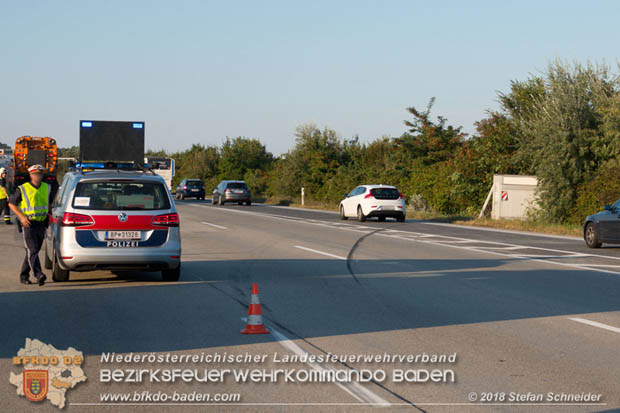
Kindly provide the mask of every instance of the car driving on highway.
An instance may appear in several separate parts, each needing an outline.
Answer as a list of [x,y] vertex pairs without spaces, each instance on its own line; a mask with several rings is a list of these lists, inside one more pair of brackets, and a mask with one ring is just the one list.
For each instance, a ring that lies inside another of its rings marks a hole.
[[90,172],[71,172],[66,174],[53,202],[50,222],[45,241],[45,267],[52,270],[53,281],[67,281],[71,271],[121,270],[161,271],[163,280],[176,281],[180,276],[181,241],[179,227],[179,216],[162,177],[144,172],[119,170],[95,170]]
[[200,179],[184,179],[176,188],[175,198],[183,200],[183,199],[192,197],[198,199],[205,199],[205,187],[203,183]]
[[340,203],[340,219],[345,220],[351,217],[355,217],[362,222],[371,217],[377,217],[379,221],[385,221],[386,217],[394,218],[400,222],[404,222],[406,214],[404,197],[394,186],[382,185],[361,185],[352,190],[350,193],[344,195],[344,199]]
[[240,206],[244,203],[249,206],[251,203],[251,192],[248,186],[244,181],[232,180],[225,180],[220,182],[213,192],[212,201],[213,205],[223,205],[227,202],[237,202]]
[[601,247],[603,243],[620,243],[620,199],[611,205],[605,205],[604,210],[587,217],[584,224],[584,238],[588,247],[593,248],[597,248]]

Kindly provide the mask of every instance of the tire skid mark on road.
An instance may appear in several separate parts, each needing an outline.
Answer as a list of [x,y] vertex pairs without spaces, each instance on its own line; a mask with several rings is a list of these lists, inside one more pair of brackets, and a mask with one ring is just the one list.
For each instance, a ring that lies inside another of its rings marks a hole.
[[[386,237],[436,245],[451,248],[455,248],[524,260],[541,262],[578,269],[616,275],[620,275],[620,271],[608,270],[594,262],[592,266],[587,263],[574,263],[553,261],[557,259],[592,258],[619,261],[620,257],[608,256],[596,254],[586,254],[563,250],[548,248],[491,241],[484,241],[460,237],[448,236],[392,229],[394,231],[399,231],[402,235],[392,232],[377,235]],[[368,232],[367,229],[375,229],[376,227],[360,226],[352,224],[345,224],[338,222],[292,217],[284,215],[232,209],[228,208],[213,208],[214,211],[221,211],[245,214],[286,221],[318,226],[347,231],[371,234],[377,231]],[[516,251],[522,249],[527,249],[550,253],[548,257],[543,255],[538,256],[504,252],[502,251]],[[467,242],[487,244],[489,246],[466,246]],[[455,241],[463,241],[460,246]],[[199,205],[206,208],[208,205]]]

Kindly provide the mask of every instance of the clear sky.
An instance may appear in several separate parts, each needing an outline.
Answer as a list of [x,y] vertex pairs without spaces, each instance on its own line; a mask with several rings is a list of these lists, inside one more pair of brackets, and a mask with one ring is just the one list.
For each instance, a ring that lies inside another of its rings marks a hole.
[[0,141],[11,144],[20,135],[54,136],[61,146],[78,145],[78,119],[145,120],[148,148],[174,150],[186,148],[195,143],[219,145],[227,136],[258,137],[276,155],[292,148],[296,126],[309,122],[335,129],[345,139],[357,134],[365,141],[385,135],[397,136],[404,132],[405,107],[413,105],[423,108],[434,95],[437,101],[433,112],[470,133],[474,131],[474,122],[484,117],[486,110],[497,108],[496,92],[508,90],[511,79],[523,79],[544,69],[551,59],[606,61],[615,71],[620,47],[620,1],[503,1],[236,1],[0,1]]

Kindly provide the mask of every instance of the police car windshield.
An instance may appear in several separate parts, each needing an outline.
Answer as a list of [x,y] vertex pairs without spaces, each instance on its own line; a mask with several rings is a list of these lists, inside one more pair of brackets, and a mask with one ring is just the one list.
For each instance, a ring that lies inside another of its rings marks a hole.
[[98,210],[155,210],[170,209],[170,204],[166,189],[163,184],[156,182],[148,182],[132,181],[122,182],[100,181],[90,181],[79,183],[76,189],[73,201],[73,207],[77,209]]

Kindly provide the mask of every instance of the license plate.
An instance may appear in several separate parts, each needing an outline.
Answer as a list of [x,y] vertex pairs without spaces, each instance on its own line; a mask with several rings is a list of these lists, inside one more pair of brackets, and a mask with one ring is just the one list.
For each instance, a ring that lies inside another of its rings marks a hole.
[[385,205],[387,206],[383,206],[383,210],[394,210],[394,206],[393,206]]
[[200,190],[198,189],[191,189],[192,192],[197,192]]
[[141,239],[141,231],[106,231],[105,236],[105,240],[137,240]]

